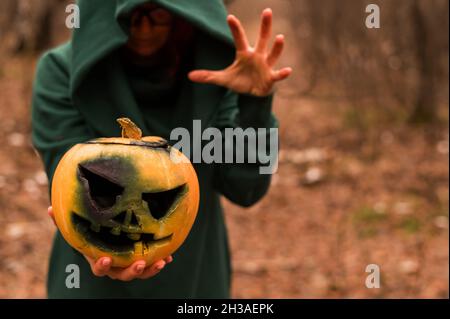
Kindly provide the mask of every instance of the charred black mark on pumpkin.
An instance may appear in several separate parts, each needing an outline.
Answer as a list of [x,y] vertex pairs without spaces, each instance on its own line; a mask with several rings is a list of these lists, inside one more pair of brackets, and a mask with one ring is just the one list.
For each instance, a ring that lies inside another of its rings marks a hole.
[[187,193],[187,185],[185,184],[174,189],[166,191],[154,193],[143,193],[142,198],[148,205],[151,214],[154,218],[158,220],[162,219],[167,216],[173,206],[177,204],[182,197]]
[[114,217],[115,213],[112,209],[126,188],[120,184],[122,174],[130,174],[131,165],[127,165],[122,159],[116,158],[102,158],[78,164],[78,178],[82,186],[83,202],[89,216],[95,221],[101,223]]
[[171,241],[173,234],[160,239],[155,239],[155,234],[151,233],[141,233],[138,240],[134,240],[129,237],[130,233],[122,232],[118,235],[111,234],[111,227],[104,226],[100,226],[94,231],[91,227],[91,222],[84,218],[72,212],[72,222],[77,232],[85,238],[88,242],[104,251],[115,253],[126,253],[133,254],[135,250],[135,244],[140,242],[144,246],[148,247],[155,244],[163,244],[168,243]]
[[117,145],[132,146],[136,146],[152,148],[159,149],[169,149],[170,147],[169,143],[166,140],[162,139],[163,140],[152,142],[144,141],[140,140],[130,141],[129,143],[111,142],[104,142],[95,140],[86,142],[82,144],[86,144],[107,145]]

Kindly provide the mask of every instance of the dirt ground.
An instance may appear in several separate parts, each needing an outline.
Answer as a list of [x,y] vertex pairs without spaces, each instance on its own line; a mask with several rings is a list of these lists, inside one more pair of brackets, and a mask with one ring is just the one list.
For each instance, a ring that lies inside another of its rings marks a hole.
[[[448,211],[449,199],[448,188],[449,143],[448,122],[417,128],[403,124],[380,126],[365,133],[345,124],[346,105],[317,99],[295,98],[286,93],[295,85],[295,79],[281,88],[275,104],[275,112],[280,121],[281,152],[279,168],[269,193],[261,202],[249,209],[243,209],[224,201],[233,257],[233,297],[241,298],[448,298],[449,262]],[[41,163],[30,142],[30,96],[35,57],[28,56],[12,57],[2,53],[0,57],[0,223],[4,229],[0,241],[0,298],[45,298],[46,270],[54,227],[46,213],[48,202],[47,182]],[[381,289],[366,289],[366,267],[371,264],[379,265],[381,274]],[[291,47],[284,63],[292,62],[296,54]],[[256,23],[249,21],[247,25],[254,31]],[[259,10],[263,3],[254,9]]]

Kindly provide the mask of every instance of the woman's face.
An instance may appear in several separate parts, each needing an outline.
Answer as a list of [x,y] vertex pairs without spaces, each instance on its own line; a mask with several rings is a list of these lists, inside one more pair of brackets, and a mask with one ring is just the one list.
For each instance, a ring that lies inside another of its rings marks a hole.
[[169,37],[172,28],[174,17],[169,11],[154,4],[144,4],[134,10],[131,17],[130,34],[127,47],[140,56],[147,57],[151,56],[161,49],[166,43]]

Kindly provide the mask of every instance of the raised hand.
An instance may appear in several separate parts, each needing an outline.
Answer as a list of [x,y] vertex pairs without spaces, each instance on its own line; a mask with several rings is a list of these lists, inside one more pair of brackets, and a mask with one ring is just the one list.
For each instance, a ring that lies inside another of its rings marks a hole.
[[245,32],[239,20],[233,15],[228,15],[228,22],[235,42],[236,50],[236,57],[234,63],[227,68],[220,71],[196,70],[189,73],[189,77],[191,81],[199,83],[212,84],[222,86],[228,88],[237,93],[248,94],[256,96],[266,96],[271,94],[275,83],[283,80],[289,77],[293,70],[288,67],[276,70],[274,68],[283,51],[284,45],[284,35],[277,35],[272,48],[269,52],[268,46],[272,33],[272,18],[273,14],[271,9],[265,9],[262,14],[262,20],[259,38],[255,47],[250,46]]

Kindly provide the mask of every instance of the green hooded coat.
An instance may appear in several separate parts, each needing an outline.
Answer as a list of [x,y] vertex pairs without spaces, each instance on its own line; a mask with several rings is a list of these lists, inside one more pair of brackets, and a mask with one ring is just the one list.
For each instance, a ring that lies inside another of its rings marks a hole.
[[[192,131],[193,120],[201,120],[202,128],[214,127],[222,129],[229,127],[243,127],[266,128],[276,127],[277,123],[271,111],[272,97],[261,98],[236,94],[222,87],[191,83],[185,73],[179,75],[175,84],[159,85],[157,68],[138,72],[124,61],[120,53],[128,37],[124,22],[134,7],[149,1],[141,0],[79,0],[81,28],[75,29],[69,42],[46,53],[39,61],[34,85],[32,107],[32,137],[34,145],[41,155],[50,183],[59,160],[73,145],[98,137],[120,136],[120,129],[115,120],[120,117],[130,117],[142,130],[144,135],[161,136],[169,140],[171,129],[182,127]],[[196,221],[186,241],[174,255],[174,261],[152,279],[124,282],[94,276],[85,258],[66,243],[58,231],[55,236],[48,272],[48,298],[228,298],[230,293],[230,254],[220,195],[239,205],[249,207],[264,196],[270,184],[270,175],[260,175],[258,164],[194,164],[200,183],[200,207]],[[226,10],[221,0],[153,0],[158,4],[187,20],[195,27],[195,38],[188,70],[199,69],[220,70],[231,64],[234,58],[235,49],[226,21]],[[80,288],[66,288],[66,268],[70,263],[80,266]]]

